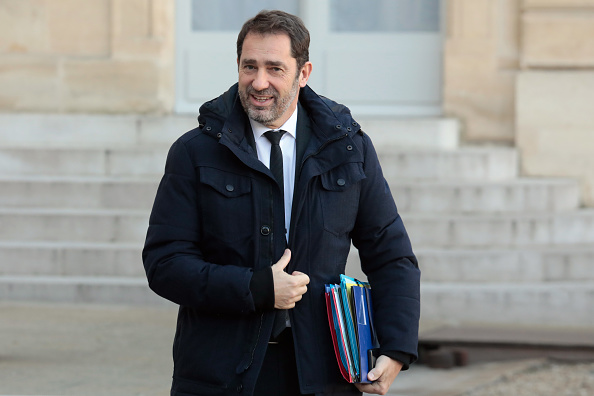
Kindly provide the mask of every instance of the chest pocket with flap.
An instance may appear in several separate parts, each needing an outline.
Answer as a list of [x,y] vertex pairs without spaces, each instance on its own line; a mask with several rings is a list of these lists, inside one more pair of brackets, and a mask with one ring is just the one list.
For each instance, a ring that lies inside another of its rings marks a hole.
[[324,228],[328,231],[337,236],[351,231],[355,223],[358,209],[361,186],[360,181],[366,178],[361,163],[346,163],[321,175],[321,179],[322,189],[320,195],[320,200],[323,216]]

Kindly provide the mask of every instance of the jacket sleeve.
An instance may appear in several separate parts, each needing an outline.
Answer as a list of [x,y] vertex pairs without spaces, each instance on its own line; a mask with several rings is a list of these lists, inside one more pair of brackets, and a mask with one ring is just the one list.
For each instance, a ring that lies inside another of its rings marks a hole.
[[[372,301],[374,312],[374,319],[380,344],[380,352],[389,356],[410,357],[409,361],[403,361],[406,367],[417,359],[418,330],[420,311],[420,272],[410,241],[387,184],[383,176],[375,150],[369,138],[363,134],[361,147],[365,155],[364,170],[366,178],[362,182],[359,210],[354,230],[352,235],[353,243],[359,251],[362,269],[367,276],[371,285]],[[397,360],[407,360],[405,357]]]
[[183,140],[178,140],[171,148],[168,155],[164,175],[159,185],[149,221],[149,225],[142,257],[150,288],[159,295],[177,304],[194,307],[200,310],[226,314],[247,314],[270,305],[271,274],[260,273],[253,279],[253,269],[232,265],[232,263],[210,263],[205,261],[198,243],[201,234],[197,190],[197,175]]

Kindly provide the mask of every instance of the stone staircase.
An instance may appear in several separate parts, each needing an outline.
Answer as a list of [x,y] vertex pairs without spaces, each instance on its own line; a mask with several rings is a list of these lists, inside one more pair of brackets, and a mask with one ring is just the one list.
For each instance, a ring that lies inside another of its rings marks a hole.
[[[437,119],[427,120],[360,121],[375,141],[387,177],[412,240],[423,274],[423,319],[457,322],[516,323],[587,326],[594,324],[594,211],[579,208],[579,187],[573,180],[518,178],[518,155],[514,149],[497,147],[458,147],[456,121]],[[170,143],[197,123],[193,117],[54,115],[0,115],[0,290],[0,300],[145,304],[167,304],[148,289],[140,257],[150,210]],[[349,262],[349,273],[358,276],[355,251]]]

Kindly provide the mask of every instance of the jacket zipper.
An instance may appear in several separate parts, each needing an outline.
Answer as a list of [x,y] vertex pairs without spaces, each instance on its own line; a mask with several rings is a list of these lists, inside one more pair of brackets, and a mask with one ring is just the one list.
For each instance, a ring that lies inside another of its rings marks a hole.
[[260,336],[263,323],[264,314],[262,313],[260,317],[260,323],[255,343],[251,352],[251,357],[249,363],[246,365],[245,370],[247,370],[252,364],[254,359],[255,351],[256,351]]

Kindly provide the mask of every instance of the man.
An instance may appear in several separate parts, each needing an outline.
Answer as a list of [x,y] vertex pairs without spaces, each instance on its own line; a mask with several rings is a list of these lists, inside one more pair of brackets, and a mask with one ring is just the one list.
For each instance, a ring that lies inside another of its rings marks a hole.
[[[385,394],[397,374],[416,359],[419,307],[419,270],[406,233],[382,174],[373,145],[346,107],[317,95],[306,85],[313,68],[308,58],[309,34],[298,17],[278,11],[264,11],[245,23],[237,40],[238,84],[200,108],[199,126],[178,139],[171,148],[152,211],[143,257],[150,287],[160,295],[180,305],[174,348],[174,371],[171,395],[227,395],[241,393],[248,395],[297,395],[304,394],[349,395],[362,392]],[[341,377],[333,349],[325,308],[324,283],[338,283],[352,242],[359,250],[362,268],[372,286],[372,298],[382,355],[369,375],[370,384],[349,384]]]

